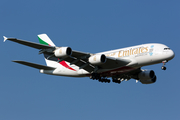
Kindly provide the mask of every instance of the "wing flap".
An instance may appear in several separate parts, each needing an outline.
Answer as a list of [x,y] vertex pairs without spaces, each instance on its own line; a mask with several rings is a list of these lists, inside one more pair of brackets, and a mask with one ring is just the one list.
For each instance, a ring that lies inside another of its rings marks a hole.
[[[70,62],[68,63],[73,64],[79,67],[79,69],[83,69],[89,72],[95,71],[94,70],[95,66],[92,65],[85,60],[76,58],[74,58],[68,57],[70,58],[66,58],[65,61]],[[76,61],[77,59],[77,62],[73,63],[73,61]]]
[[[62,59],[58,59],[58,58],[54,56],[52,57],[48,57],[52,54],[49,54],[45,53],[44,56],[45,58],[52,61],[56,61],[60,63],[62,62],[60,61],[65,61],[70,63],[70,65],[74,65],[73,64],[79,67],[79,69],[83,69],[89,72],[92,72],[93,71],[95,67],[90,64],[86,61],[82,59],[80,59],[78,55],[78,57],[72,56],[74,57],[69,57]],[[85,65],[86,64],[88,65]]]
[[28,62],[24,61],[15,60],[12,62],[14,62],[24,65],[38,69],[51,70],[57,69],[55,68],[46,66],[38,64]]

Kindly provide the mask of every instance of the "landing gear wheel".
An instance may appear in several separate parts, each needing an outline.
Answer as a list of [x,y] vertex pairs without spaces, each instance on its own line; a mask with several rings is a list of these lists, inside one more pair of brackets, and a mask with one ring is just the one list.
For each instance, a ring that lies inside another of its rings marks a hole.
[[113,78],[112,81],[119,84],[122,82],[116,78]]
[[92,73],[90,76],[90,79],[97,80],[101,79],[100,78],[100,75],[96,73]]
[[164,66],[161,67],[162,70],[166,70],[166,67]]

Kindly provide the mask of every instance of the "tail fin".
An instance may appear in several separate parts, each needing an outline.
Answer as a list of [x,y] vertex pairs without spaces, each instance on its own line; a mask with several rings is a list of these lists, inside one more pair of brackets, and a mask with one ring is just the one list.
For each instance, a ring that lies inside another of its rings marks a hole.
[[[55,46],[55,45],[47,35],[48,34],[42,34],[38,35],[38,37],[40,44],[48,45],[51,46]],[[46,64],[47,64],[47,66],[53,67],[57,67],[57,62],[55,61],[50,60],[46,59],[45,55],[46,56],[49,56],[45,54],[44,55]]]
[[48,34],[40,34],[39,36],[38,34],[39,42],[42,44],[51,46],[55,46],[55,45],[47,35]]

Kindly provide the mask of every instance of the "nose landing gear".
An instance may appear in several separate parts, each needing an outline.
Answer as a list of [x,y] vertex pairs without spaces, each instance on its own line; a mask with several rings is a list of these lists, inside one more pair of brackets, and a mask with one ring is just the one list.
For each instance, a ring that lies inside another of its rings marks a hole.
[[164,66],[161,67],[162,70],[166,70],[166,67]]
[[166,70],[165,64],[169,61],[166,60],[161,62],[163,63],[163,66],[161,68],[162,70]]

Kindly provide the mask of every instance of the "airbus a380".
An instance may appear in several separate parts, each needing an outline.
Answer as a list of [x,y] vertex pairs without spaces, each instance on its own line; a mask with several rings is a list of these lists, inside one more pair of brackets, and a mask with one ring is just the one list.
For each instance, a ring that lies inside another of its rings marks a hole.
[[53,75],[73,77],[90,77],[90,79],[97,80],[101,82],[105,82],[110,83],[110,79],[107,78],[112,78],[112,82],[118,83],[120,84],[123,80],[127,81],[131,79],[135,79],[137,83],[139,80],[143,84],[150,84],[156,82],[156,76],[154,70],[145,70],[141,69],[141,67],[155,64],[162,63],[162,70],[166,70],[165,64],[170,60],[174,58],[175,54],[170,48],[163,44],[153,43],[145,44],[119,49],[94,54],[72,50],[70,47],[57,47],[50,39],[46,34],[39,34],[38,37],[40,43],[36,43],[18,39],[14,38],[8,38],[4,36],[4,42],[8,40],[31,47],[35,48],[40,50],[38,54],[44,54],[44,56],[47,66],[33,63],[24,61],[15,60],[14,62],[18,63],[35,68],[40,70],[40,73],[48,74]]

